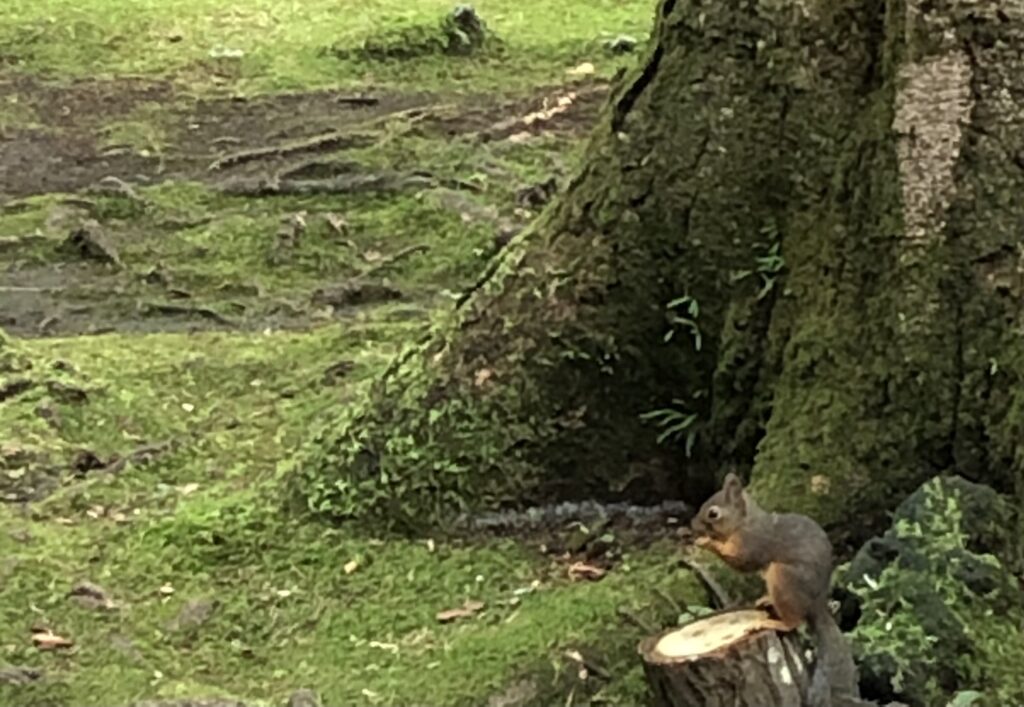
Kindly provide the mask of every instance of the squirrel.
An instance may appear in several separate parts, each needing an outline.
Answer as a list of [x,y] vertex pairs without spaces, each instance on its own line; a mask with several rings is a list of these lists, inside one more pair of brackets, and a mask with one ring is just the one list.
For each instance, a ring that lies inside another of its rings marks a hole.
[[756,602],[756,608],[772,608],[776,617],[767,627],[784,632],[795,630],[806,620],[816,638],[817,656],[808,693],[808,704],[812,707],[831,707],[833,696],[847,698],[844,702],[856,702],[859,698],[856,670],[851,651],[828,606],[833,560],[832,546],[827,535],[820,525],[805,515],[764,511],[746,492],[740,479],[732,472],[724,478],[723,486],[705,502],[691,522],[694,544],[712,551],[731,567],[740,572],[761,572],[766,584],[767,594]]

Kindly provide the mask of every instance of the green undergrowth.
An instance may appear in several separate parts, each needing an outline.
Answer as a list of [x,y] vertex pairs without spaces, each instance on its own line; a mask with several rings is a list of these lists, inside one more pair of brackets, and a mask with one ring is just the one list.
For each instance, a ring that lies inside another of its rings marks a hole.
[[305,89],[335,85],[390,85],[449,88],[454,79],[464,88],[491,89],[526,88],[562,80],[566,70],[583,61],[592,61],[601,73],[612,74],[619,60],[601,53],[601,38],[624,33],[643,38],[648,33],[654,7],[648,0],[542,3],[526,4],[509,0],[484,0],[473,5],[490,29],[504,41],[500,56],[468,57],[419,53],[414,61],[378,60],[374,57],[339,60],[327,50],[349,47],[355,51],[395,27],[436,27],[456,4],[448,0],[425,0],[412,5],[394,0],[351,1],[315,0],[298,4],[285,0],[265,0],[229,5],[211,0],[184,0],[170,4],[156,0],[9,0],[0,19],[0,63],[26,72],[61,77],[119,76],[125,74],[185,79],[194,89],[229,84],[242,91]]

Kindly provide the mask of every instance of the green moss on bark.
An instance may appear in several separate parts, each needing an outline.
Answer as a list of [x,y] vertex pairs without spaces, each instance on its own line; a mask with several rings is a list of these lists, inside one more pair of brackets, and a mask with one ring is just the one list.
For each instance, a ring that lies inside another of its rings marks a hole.
[[[679,494],[686,478],[685,455],[656,445],[657,431],[641,423],[640,414],[684,400],[685,412],[699,415],[697,451],[707,447],[711,379],[735,270],[753,269],[789,187],[781,162],[792,163],[781,137],[790,77],[797,61],[781,61],[786,39],[773,30],[776,19],[739,2],[726,2],[698,15],[689,8],[666,2],[659,12],[656,46],[619,88],[595,133],[584,166],[559,203],[506,253],[499,269],[423,346],[396,365],[365,404],[330,421],[300,462],[303,491],[311,506],[341,517],[368,515],[437,522],[452,510],[576,496],[655,498]],[[668,344],[666,304],[685,295],[699,302],[699,343],[692,327],[682,326]]]

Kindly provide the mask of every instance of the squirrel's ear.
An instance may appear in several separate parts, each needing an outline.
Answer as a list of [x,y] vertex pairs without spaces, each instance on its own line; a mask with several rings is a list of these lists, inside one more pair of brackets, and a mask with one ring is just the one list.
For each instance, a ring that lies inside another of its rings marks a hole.
[[722,489],[727,500],[732,503],[736,503],[740,501],[742,497],[743,487],[742,483],[739,478],[735,473],[730,472],[725,477]]

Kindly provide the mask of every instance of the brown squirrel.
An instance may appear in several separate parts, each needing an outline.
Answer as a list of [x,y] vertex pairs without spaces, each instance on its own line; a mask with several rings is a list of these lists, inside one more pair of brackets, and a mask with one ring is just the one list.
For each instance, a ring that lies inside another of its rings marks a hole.
[[749,495],[736,475],[730,472],[725,478],[723,487],[705,502],[691,523],[695,545],[711,550],[732,568],[742,572],[761,572],[768,592],[756,605],[761,608],[771,607],[777,617],[768,627],[785,632],[791,631],[807,620],[816,640],[817,654],[807,701],[813,707],[830,707],[833,694],[856,701],[859,696],[855,666],[851,651],[829,609],[828,603],[833,560],[831,543],[821,526],[805,515],[765,512]]

